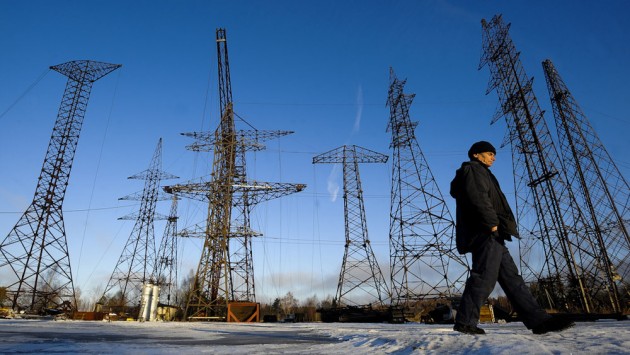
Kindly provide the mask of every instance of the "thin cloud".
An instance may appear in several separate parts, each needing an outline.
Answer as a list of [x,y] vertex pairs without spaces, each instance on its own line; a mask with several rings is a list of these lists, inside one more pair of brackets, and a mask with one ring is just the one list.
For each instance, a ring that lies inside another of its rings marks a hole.
[[340,187],[338,182],[339,170],[340,164],[334,164],[328,177],[327,182],[327,190],[330,196],[331,202],[335,202],[338,196],[339,191]]
[[362,87],[360,84],[357,91],[357,111],[355,116],[354,125],[352,131],[353,135],[359,131],[361,122],[363,108],[364,104],[363,99]]

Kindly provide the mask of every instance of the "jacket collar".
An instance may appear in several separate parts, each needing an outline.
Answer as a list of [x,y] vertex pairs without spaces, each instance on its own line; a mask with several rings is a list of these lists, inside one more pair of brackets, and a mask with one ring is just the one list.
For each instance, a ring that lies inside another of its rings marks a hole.
[[490,169],[486,165],[475,159],[473,159],[467,162],[464,162],[463,165],[466,164],[483,167],[484,168],[489,171]]

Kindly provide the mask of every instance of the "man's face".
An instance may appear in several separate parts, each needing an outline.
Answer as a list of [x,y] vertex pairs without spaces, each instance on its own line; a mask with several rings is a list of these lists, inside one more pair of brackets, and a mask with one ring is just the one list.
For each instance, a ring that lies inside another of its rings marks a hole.
[[485,152],[481,153],[473,154],[474,159],[475,158],[487,167],[489,167],[494,163],[495,159],[495,153],[491,152]]

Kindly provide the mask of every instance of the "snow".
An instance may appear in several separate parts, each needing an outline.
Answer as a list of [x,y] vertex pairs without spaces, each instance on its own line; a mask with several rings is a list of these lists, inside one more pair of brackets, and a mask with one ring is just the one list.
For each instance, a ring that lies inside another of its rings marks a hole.
[[396,324],[324,323],[248,323],[178,322],[104,322],[96,321],[0,319],[0,353],[97,354],[196,354],[201,353],[224,354],[249,354],[254,353],[277,354],[472,354],[630,354],[630,321],[601,321],[577,323],[575,327],[562,332],[535,336],[519,322],[503,324],[481,324],[488,334],[476,336],[454,332],[451,325],[430,325],[418,323]]

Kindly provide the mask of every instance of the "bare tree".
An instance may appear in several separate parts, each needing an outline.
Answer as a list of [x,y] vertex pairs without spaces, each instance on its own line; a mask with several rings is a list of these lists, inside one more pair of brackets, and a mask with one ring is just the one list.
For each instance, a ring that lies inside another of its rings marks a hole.
[[84,297],[83,293],[79,287],[75,287],[75,299],[76,303],[75,308],[77,310],[83,310],[87,303],[87,301]]
[[296,309],[298,306],[298,301],[289,290],[285,296],[280,299],[280,307],[282,311],[282,312],[285,316],[289,314],[294,313]]
[[4,306],[5,299],[6,300],[8,300],[7,293],[7,291],[6,287],[0,287],[0,306]]

